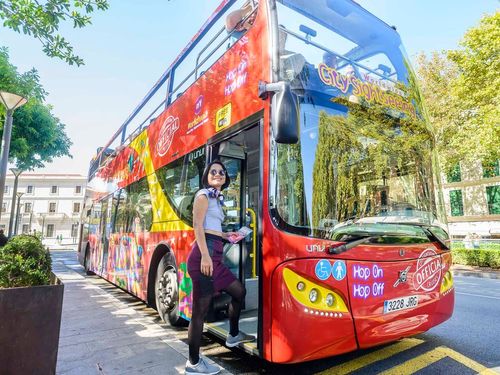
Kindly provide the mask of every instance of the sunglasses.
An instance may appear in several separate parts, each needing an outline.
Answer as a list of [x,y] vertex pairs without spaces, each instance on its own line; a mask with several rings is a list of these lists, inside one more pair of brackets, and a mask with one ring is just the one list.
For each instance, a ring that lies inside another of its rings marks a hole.
[[221,176],[225,176],[226,174],[224,170],[223,169],[219,170],[213,169],[208,172],[213,176],[216,176],[218,174]]

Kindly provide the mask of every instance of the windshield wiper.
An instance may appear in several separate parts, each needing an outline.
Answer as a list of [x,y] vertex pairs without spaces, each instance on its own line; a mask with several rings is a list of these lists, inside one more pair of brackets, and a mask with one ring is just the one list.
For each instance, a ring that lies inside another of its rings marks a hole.
[[420,227],[430,241],[434,242],[438,242],[444,249],[449,250],[450,250],[450,248],[443,240],[433,233],[431,229],[433,227],[430,225],[421,223],[401,222],[384,222],[384,224],[397,225],[415,226]]
[[344,244],[333,246],[332,246],[327,250],[328,254],[340,254],[349,250],[357,246],[371,241],[377,238],[378,237],[372,236],[367,236],[365,237],[360,237],[362,238],[357,237],[353,239],[349,240],[347,240]]

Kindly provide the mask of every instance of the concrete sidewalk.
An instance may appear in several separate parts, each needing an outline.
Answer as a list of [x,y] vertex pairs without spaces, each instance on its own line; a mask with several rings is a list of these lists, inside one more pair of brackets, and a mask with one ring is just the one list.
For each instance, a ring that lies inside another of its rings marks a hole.
[[[126,375],[131,374],[183,374],[189,346],[184,342],[187,335],[185,328],[177,330],[161,322],[155,311],[136,299],[97,276],[86,276],[82,267],[78,264],[75,251],[51,251],[53,262],[53,270],[65,285],[64,298],[57,367],[57,375],[114,374]],[[230,374],[225,369],[221,374]]]
[[451,268],[454,276],[469,276],[481,278],[500,279],[500,269],[494,269],[486,267],[481,267],[464,265],[454,264]]

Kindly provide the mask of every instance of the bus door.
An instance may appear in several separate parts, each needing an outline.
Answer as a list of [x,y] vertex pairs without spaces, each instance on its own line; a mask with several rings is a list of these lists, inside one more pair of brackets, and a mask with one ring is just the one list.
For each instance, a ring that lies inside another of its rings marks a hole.
[[243,308],[247,315],[254,315],[252,327],[247,328],[246,333],[257,333],[258,283],[258,269],[257,271],[259,248],[257,239],[258,227],[260,166],[260,147],[259,126],[254,126],[216,144],[213,149],[213,159],[219,158],[225,165],[231,180],[230,185],[223,191],[226,217],[223,226],[223,231],[237,231],[244,226],[249,228],[253,231],[245,238],[236,244],[226,243],[224,249],[224,259],[225,263],[246,288],[247,293]]

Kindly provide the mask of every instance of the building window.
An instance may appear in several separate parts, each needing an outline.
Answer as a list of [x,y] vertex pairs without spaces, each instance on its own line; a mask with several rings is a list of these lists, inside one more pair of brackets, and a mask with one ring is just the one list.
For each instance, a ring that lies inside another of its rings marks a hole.
[[73,203],[73,213],[79,213],[80,211],[80,203]]
[[82,186],[78,185],[80,186],[76,186],[75,189],[75,194],[81,194],[82,192]]
[[55,213],[56,211],[56,202],[50,202],[49,205],[49,213]]
[[2,202],[2,213],[8,212],[7,211],[7,202]]
[[57,194],[58,190],[58,187],[56,186],[51,186],[51,194]]
[[499,160],[494,161],[496,162],[484,162],[482,163],[483,173],[483,178],[490,178],[500,176],[500,171]]
[[490,186],[486,187],[487,200],[488,204],[488,208],[489,214],[494,215],[500,214],[500,185],[496,185],[498,186]]
[[29,233],[29,224],[23,224],[22,227],[22,233],[25,234]]
[[32,203],[30,202],[25,202],[24,205],[24,213],[31,213],[32,209]]
[[33,194],[34,192],[34,186],[30,185],[28,185],[26,189],[26,194]]
[[448,171],[446,178],[448,183],[459,182],[461,181],[461,175],[460,164],[457,163],[452,169]]
[[78,235],[78,224],[72,224],[71,233],[71,237],[76,238]]
[[4,189],[4,195],[8,195],[9,193],[9,187],[7,184]]
[[452,190],[449,192],[450,198],[451,216],[464,216],[462,191],[460,190]]
[[47,226],[46,233],[46,237],[53,237],[54,235],[55,228],[54,224],[48,224]]

